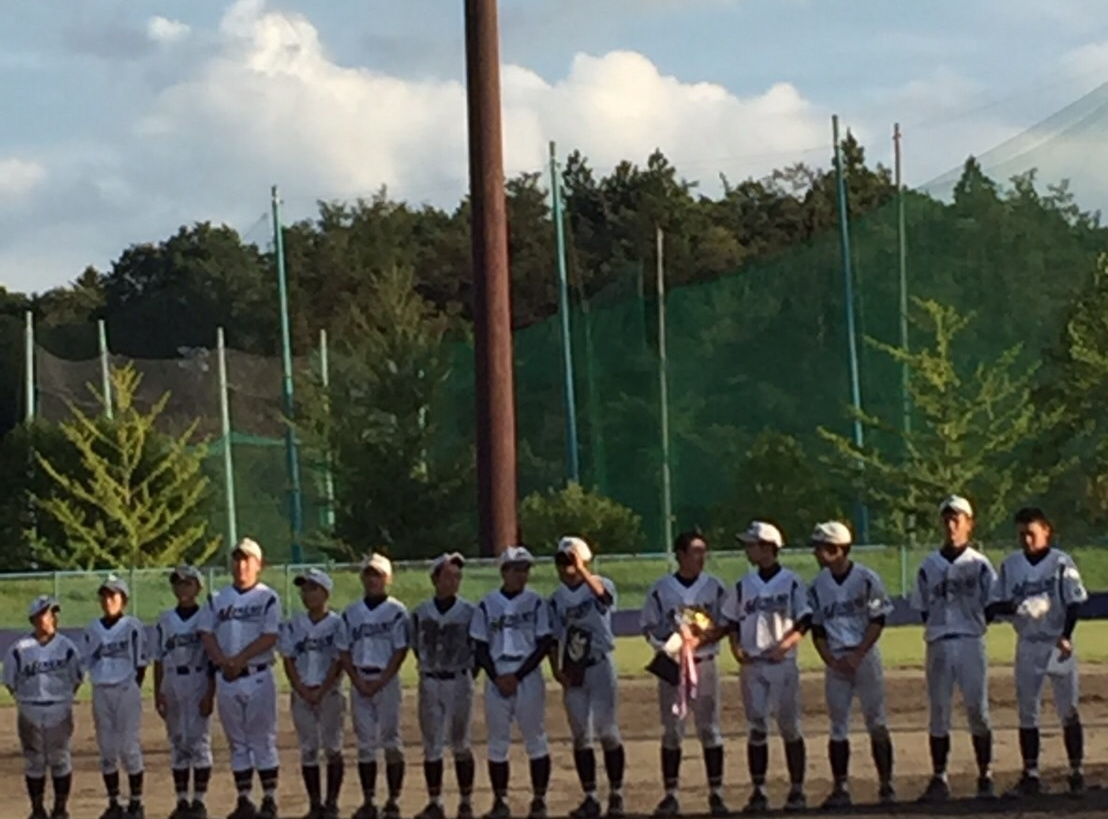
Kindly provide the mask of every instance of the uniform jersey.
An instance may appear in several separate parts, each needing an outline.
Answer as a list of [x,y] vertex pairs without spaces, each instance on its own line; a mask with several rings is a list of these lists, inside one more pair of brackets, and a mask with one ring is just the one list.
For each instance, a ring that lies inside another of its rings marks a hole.
[[82,651],[82,661],[88,672],[92,685],[117,685],[136,678],[137,671],[148,664],[145,629],[138,619],[126,614],[107,626],[102,619],[96,619],[85,628]]
[[610,598],[606,601],[599,599],[585,581],[573,588],[562,582],[549,599],[552,632],[558,641],[564,644],[569,628],[575,628],[587,633],[592,656],[596,658],[614,651],[614,640],[611,623],[611,611],[616,608],[616,588],[611,580],[601,577],[600,582]]
[[[278,635],[281,615],[279,598],[274,590],[262,583],[258,583],[249,589],[241,590],[233,585],[227,586],[210,598],[202,609],[198,629],[202,633],[212,633],[224,655],[232,658],[263,635]],[[250,659],[250,666],[271,665],[274,659],[274,649],[270,649]]]
[[170,668],[188,668],[191,674],[206,668],[208,664],[207,654],[202,643],[199,628],[202,606],[184,617],[176,607],[165,611],[160,616],[155,628],[155,644],[152,651],[153,659]]
[[[798,622],[811,615],[806,588],[802,580],[790,569],[781,567],[768,580],[764,580],[756,568],[746,574],[727,591],[722,606],[722,619],[737,626],[739,646],[751,657],[759,657],[771,651]],[[787,656],[795,658],[795,646]]]
[[281,655],[293,662],[301,681],[305,686],[314,687],[322,685],[326,680],[332,668],[339,658],[340,646],[343,642],[341,635],[344,625],[342,616],[329,610],[318,622],[313,622],[306,612],[301,613],[281,625],[278,649]]
[[474,640],[487,643],[491,657],[498,675],[514,673],[537,648],[539,641],[552,635],[548,604],[539,594],[530,589],[525,589],[519,593],[510,597],[501,590],[497,590],[485,596],[478,605],[471,622],[470,635]]
[[349,652],[354,666],[358,668],[384,669],[397,651],[408,648],[410,644],[408,613],[406,607],[398,600],[390,596],[371,607],[364,599],[348,605],[342,616],[344,626],[338,633],[340,651]]
[[812,624],[825,630],[828,647],[833,651],[850,650],[860,645],[871,622],[888,616],[894,609],[879,576],[867,567],[854,563],[843,578],[837,580],[827,567],[820,571],[809,588],[809,603],[812,613]]
[[986,628],[985,608],[993,599],[997,577],[989,560],[977,550],[967,546],[951,561],[939,551],[931,553],[924,559],[917,576],[917,583],[912,598],[913,607],[926,616],[925,641],[930,642],[955,637],[978,637],[984,635]]
[[1073,559],[1064,552],[1053,547],[1037,562],[1033,564],[1021,550],[1004,559],[1000,569],[995,598],[1002,602],[1012,602],[1017,608],[1025,601],[1038,602],[1039,616],[1018,612],[1012,621],[1020,639],[1055,643],[1064,632],[1066,618],[1066,609],[1072,605],[1084,603],[1089,597]]
[[457,597],[446,611],[440,611],[434,599],[426,600],[414,610],[411,620],[411,643],[422,673],[451,673],[468,672],[474,668],[474,647],[469,632],[475,609],[474,604]]
[[47,704],[72,704],[76,686],[82,681],[84,673],[78,649],[69,638],[61,634],[56,634],[49,642],[41,645],[32,634],[21,638],[12,645],[5,658],[3,669],[3,682],[19,703],[28,704],[36,703]]
[[[708,615],[713,623],[719,625],[722,620],[722,605],[726,592],[724,585],[716,577],[702,572],[694,581],[687,585],[674,574],[666,575],[655,582],[647,594],[640,618],[641,628],[657,643],[664,643],[678,628],[678,615],[686,609],[700,611]],[[699,646],[695,653],[697,657],[716,656],[720,650],[717,642],[706,646]]]

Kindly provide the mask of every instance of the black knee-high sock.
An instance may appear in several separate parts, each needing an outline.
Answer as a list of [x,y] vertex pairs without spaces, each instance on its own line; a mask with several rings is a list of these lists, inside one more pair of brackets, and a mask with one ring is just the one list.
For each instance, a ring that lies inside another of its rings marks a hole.
[[850,752],[850,745],[848,740],[830,740],[828,744],[829,761],[834,782],[838,786],[846,783],[848,779]]
[[709,748],[705,748],[703,751],[706,773],[709,787],[712,792],[717,792],[722,788],[724,761],[724,750],[722,745]]
[[[549,755],[530,760],[529,768],[533,794],[535,798],[541,799],[545,799],[551,775],[551,759]],[[594,762],[594,772],[593,777],[595,783],[595,759]]]
[[1064,724],[1064,743],[1071,769],[1079,770],[1082,766],[1084,745],[1082,723],[1076,718]]
[[118,771],[102,775],[106,792],[109,800],[114,802],[118,800],[120,792],[120,776]]
[[768,746],[764,740],[759,742],[748,742],[747,747],[748,768],[752,784],[758,788],[764,787],[768,768]]
[[240,797],[249,797],[252,791],[253,783],[253,769],[234,770],[233,775],[237,792]]
[[130,798],[132,803],[137,803],[141,802],[143,795],[144,777],[144,773],[141,771],[137,773],[128,775],[128,779]]
[[211,767],[204,767],[200,768],[195,768],[193,772],[193,787],[195,797],[202,801],[206,795],[208,790],[211,777]]
[[1024,772],[1037,771],[1040,752],[1040,733],[1038,728],[1019,728],[1019,744]]
[[666,792],[675,791],[678,787],[682,753],[681,748],[669,748],[663,747],[661,751],[661,760],[664,784]]
[[28,777],[25,777],[27,792],[33,808],[37,810],[42,808],[45,798],[45,793],[46,781],[44,777]]
[[974,751],[980,777],[984,777],[989,775],[992,758],[992,731],[979,735],[974,735],[972,738]]
[[301,769],[306,791],[308,796],[310,805],[314,807],[321,804],[322,783],[321,782],[321,772],[318,765],[313,765],[309,766],[305,765]]
[[785,749],[787,768],[790,779],[790,785],[799,786],[804,783],[806,768],[806,747],[803,739],[799,738],[785,744]]
[[325,804],[330,807],[337,806],[344,779],[345,766],[341,756],[335,756],[328,759],[326,770],[326,799]]
[[459,757],[455,757],[454,763],[455,769],[455,773],[461,797],[466,801],[472,795],[475,781],[475,762],[471,754]]
[[377,764],[374,760],[373,762],[358,762],[358,771],[360,783],[363,795],[363,801],[367,804],[372,803],[374,799],[377,774]]
[[188,795],[188,790],[190,770],[187,768],[179,769],[175,767],[172,771],[172,777],[174,784],[175,792],[180,799],[185,799]]
[[625,752],[622,744],[613,748],[604,750],[604,763],[611,792],[618,792],[622,790],[625,767]]
[[442,759],[430,761],[424,761],[423,765],[424,775],[428,795],[434,798],[441,796],[443,779],[444,765]]
[[597,771],[595,751],[590,747],[581,749],[575,749],[573,754],[575,767],[582,789],[587,794],[595,794],[597,787]]
[[510,776],[509,761],[499,762],[488,761],[488,769],[491,786],[494,794],[497,799],[502,799],[506,798]]
[[258,774],[264,797],[269,798],[275,798],[279,782],[279,768],[274,767],[270,769],[259,770]]
[[399,797],[401,793],[405,771],[405,763],[403,759],[386,761],[386,778],[388,790],[388,796],[390,801],[396,801]]
[[884,785],[890,784],[892,780],[893,764],[893,748],[891,738],[886,730],[871,736],[871,752],[880,783]]
[[67,806],[72,784],[72,774],[66,774],[53,777],[55,813],[63,813]]
[[942,736],[929,736],[929,747],[933,770],[933,774],[937,776],[941,776],[946,774],[950,748],[950,742],[949,735]]

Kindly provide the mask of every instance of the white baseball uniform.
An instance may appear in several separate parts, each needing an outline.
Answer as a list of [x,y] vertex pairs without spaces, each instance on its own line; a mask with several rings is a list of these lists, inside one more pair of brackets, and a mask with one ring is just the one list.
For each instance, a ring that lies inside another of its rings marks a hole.
[[[479,603],[471,621],[470,635],[475,641],[487,644],[495,675],[516,674],[536,651],[540,642],[552,635],[548,607],[544,598],[528,587],[510,597],[499,589],[488,594]],[[490,677],[486,679],[484,695],[488,740],[488,760],[493,763],[508,762],[512,720],[518,724],[528,758],[536,760],[549,756],[545,724],[545,683],[540,663],[523,676],[512,696],[504,697]]]
[[1012,622],[1018,636],[1015,663],[1016,691],[1021,728],[1037,728],[1039,724],[1041,693],[1045,680],[1050,679],[1059,717],[1064,723],[1076,716],[1079,700],[1077,663],[1074,656],[1063,662],[1058,661],[1055,648],[1067,626],[1067,608],[1086,602],[1088,594],[1072,558],[1064,552],[1052,547],[1033,562],[1022,550],[1007,557],[1001,565],[996,593],[997,601],[1013,604],[1015,612]]
[[419,605],[412,614],[411,623],[412,646],[419,666],[419,720],[425,762],[441,761],[447,741],[455,757],[469,755],[472,714],[475,663],[473,642],[469,633],[476,606],[458,597],[443,612],[432,598]]
[[[278,651],[294,663],[302,684],[310,689],[318,688],[325,683],[339,662],[344,624],[342,616],[330,610],[317,622],[313,622],[308,613],[303,612],[282,624]],[[341,757],[344,730],[345,702],[340,678],[336,680],[317,704],[310,704],[294,691],[291,695],[291,711],[300,746],[301,765],[307,767],[319,766],[319,753],[322,748],[329,761]]]
[[[852,652],[862,644],[871,623],[882,620],[894,610],[879,576],[867,567],[853,562],[844,578],[837,578],[825,567],[817,576],[808,590],[813,629],[825,635],[829,650],[837,658]],[[880,650],[875,643],[853,674],[846,674],[832,667],[825,668],[825,693],[831,725],[830,738],[839,741],[848,739],[852,704],[855,694],[859,699],[868,733],[872,733],[886,726],[885,691]]]
[[82,660],[93,686],[93,714],[102,774],[117,773],[120,761],[129,776],[143,772],[143,757],[141,744],[142,696],[137,678],[140,670],[148,665],[145,629],[138,619],[127,614],[113,620],[96,619],[85,629],[82,651]]
[[73,704],[75,689],[81,683],[84,674],[78,649],[70,639],[61,634],[56,634],[49,642],[41,645],[32,634],[17,640],[10,648],[4,660],[3,682],[18,703],[17,729],[25,762],[25,775],[30,778],[44,779],[48,768],[54,778],[68,776],[72,771],[71,744],[74,727]]
[[[273,670],[274,650],[270,649],[250,659],[238,679],[228,680],[222,672],[217,672],[217,702],[220,719],[230,747],[232,770],[237,773],[248,772],[256,768],[261,772],[278,769],[276,684]],[[210,598],[202,609],[198,632],[212,634],[224,656],[234,656],[264,635],[279,635],[281,608],[279,598],[275,591],[262,582],[244,591],[230,584]]]
[[210,729],[210,718],[201,714],[201,705],[210,688],[212,669],[202,642],[198,628],[201,618],[201,607],[185,612],[176,607],[163,611],[156,625],[153,659],[161,664],[163,673],[160,692],[166,700],[166,728],[170,746],[171,768],[175,770],[187,770],[191,768],[210,768],[212,764]]

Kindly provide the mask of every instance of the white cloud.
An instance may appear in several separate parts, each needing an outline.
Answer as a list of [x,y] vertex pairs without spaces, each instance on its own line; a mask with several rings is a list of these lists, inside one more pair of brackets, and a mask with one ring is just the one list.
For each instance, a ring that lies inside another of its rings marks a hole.
[[156,42],[169,43],[181,40],[188,36],[191,30],[190,26],[179,21],[160,16],[154,16],[147,23],[147,34],[150,39]]
[[0,195],[5,199],[11,197],[22,197],[28,194],[43,183],[46,178],[46,169],[40,164],[36,162],[14,158],[0,159]]

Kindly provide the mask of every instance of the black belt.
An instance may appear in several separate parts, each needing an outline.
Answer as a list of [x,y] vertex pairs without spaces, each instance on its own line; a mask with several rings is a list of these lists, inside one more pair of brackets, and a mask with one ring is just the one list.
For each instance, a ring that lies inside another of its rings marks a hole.
[[37,700],[33,701],[23,701],[18,704],[31,706],[46,707],[65,704],[63,701],[40,701]]
[[456,679],[467,672],[455,672],[441,671],[439,672],[423,672],[422,677],[426,679],[447,681]]
[[195,668],[187,666],[179,666],[169,669],[177,675],[189,675],[195,673],[199,674],[207,671],[208,669],[204,667]]
[[358,670],[361,674],[367,675],[378,674],[382,673],[385,669],[378,667],[359,667]]
[[270,670],[272,666],[266,665],[255,665],[253,666],[246,666],[234,677],[229,678],[224,675],[224,679],[229,682],[265,672]]
[[716,660],[715,655],[709,655],[705,656],[694,656],[694,664],[700,664],[703,662],[712,661]]

